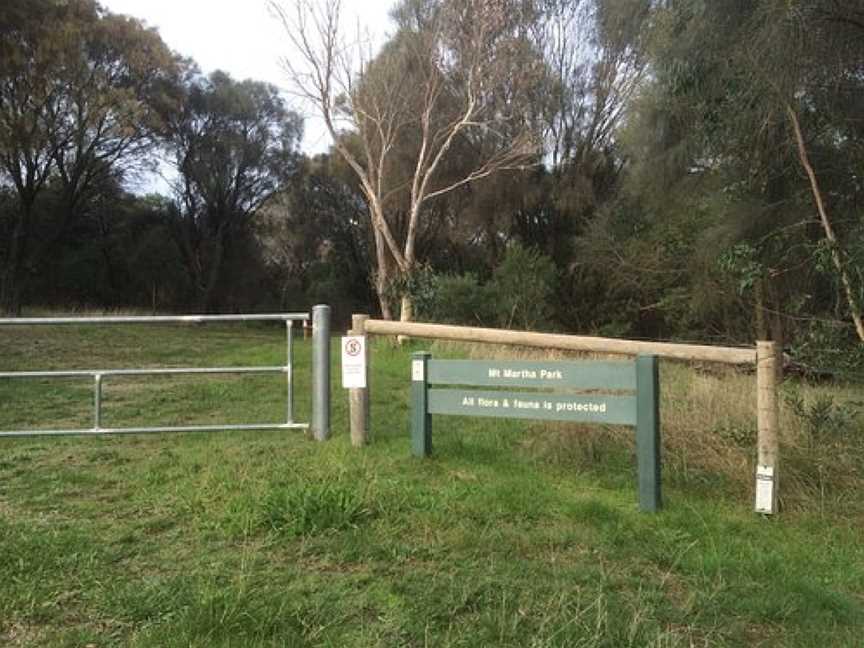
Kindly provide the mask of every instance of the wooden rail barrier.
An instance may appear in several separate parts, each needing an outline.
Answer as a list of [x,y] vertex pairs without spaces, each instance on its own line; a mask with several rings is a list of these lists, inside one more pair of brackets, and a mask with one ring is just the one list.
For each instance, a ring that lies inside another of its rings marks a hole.
[[527,332],[496,329],[368,319],[365,323],[365,331],[372,334],[391,335],[459,341],[547,348],[575,351],[629,355],[647,355],[693,361],[702,361],[738,365],[754,365],[756,361],[756,350],[752,348],[719,347],[700,345],[634,341],[609,338]]
[[[509,345],[628,356],[649,355],[678,360],[708,362],[755,367],[757,375],[757,419],[758,429],[755,510],[760,513],[772,514],[777,512],[777,489],[779,457],[777,384],[781,365],[776,342],[759,342],[757,347],[743,348],[628,340],[609,338],[516,331],[497,329],[371,319],[362,316],[353,322],[356,330],[360,324],[364,334],[412,337],[478,343]],[[368,410],[351,414],[352,420],[367,420]]]

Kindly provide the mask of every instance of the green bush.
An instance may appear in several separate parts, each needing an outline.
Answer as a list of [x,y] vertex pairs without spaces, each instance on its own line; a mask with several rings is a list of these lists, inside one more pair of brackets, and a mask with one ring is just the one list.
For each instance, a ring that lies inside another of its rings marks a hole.
[[557,275],[553,260],[536,249],[524,247],[518,244],[512,244],[507,250],[501,264],[495,269],[489,290],[495,295],[496,319],[498,325],[504,328],[516,328],[530,330],[540,328],[549,328],[553,311],[553,299],[556,292]]
[[495,270],[490,281],[483,284],[473,272],[460,275],[423,275],[423,281],[418,281],[412,291],[417,314],[420,319],[443,323],[526,329],[550,328],[553,311],[553,299],[556,292],[557,274],[552,260],[536,250],[513,243],[507,250],[501,264]]
[[413,303],[414,315],[422,320],[434,320],[433,314],[435,310],[437,288],[440,279],[428,265],[420,265],[408,274],[401,274],[390,280],[386,290],[387,297],[393,304],[399,304],[402,296],[406,294],[410,296]]
[[810,323],[806,330],[800,333],[792,346],[793,359],[810,372],[828,372],[841,379],[859,382],[864,380],[864,347],[857,338],[850,326],[817,320]]
[[496,321],[495,296],[488,285],[481,285],[475,274],[469,273],[462,275],[439,275],[435,277],[434,297],[425,303],[421,318],[442,323],[489,326],[494,325]]

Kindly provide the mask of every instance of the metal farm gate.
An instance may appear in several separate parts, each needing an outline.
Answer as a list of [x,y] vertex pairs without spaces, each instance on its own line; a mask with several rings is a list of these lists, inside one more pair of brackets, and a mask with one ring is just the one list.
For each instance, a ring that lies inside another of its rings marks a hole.
[[[286,313],[282,314],[161,316],[144,317],[130,316],[63,318],[14,318],[0,319],[0,327],[19,326],[157,324],[185,323],[190,324],[208,323],[277,321],[285,323],[286,337],[285,365],[274,366],[155,368],[102,369],[37,371],[0,371],[0,379],[77,378],[93,378],[93,424],[90,428],[42,430],[18,430],[0,431],[0,437],[20,437],[192,432],[231,430],[256,430],[307,429],[311,424],[294,421],[293,331],[295,322],[302,322],[305,327],[310,319],[310,313]],[[269,374],[284,373],[286,378],[285,389],[285,422],[212,425],[109,427],[102,426],[102,386],[106,379],[119,376],[155,376],[200,374]],[[330,306],[314,306],[311,316],[313,333],[312,372],[312,430],[317,440],[324,440],[329,436],[330,382],[329,364]]]

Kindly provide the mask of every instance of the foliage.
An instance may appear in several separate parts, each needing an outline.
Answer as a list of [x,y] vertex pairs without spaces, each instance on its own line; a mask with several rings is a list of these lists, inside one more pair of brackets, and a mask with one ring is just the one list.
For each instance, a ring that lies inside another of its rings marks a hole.
[[414,283],[402,289],[417,291],[410,294],[423,306],[417,311],[422,317],[431,321],[468,325],[475,325],[532,330],[549,327],[554,309],[553,300],[556,293],[556,271],[552,260],[538,251],[513,243],[508,249],[489,281],[482,284],[472,272],[461,275],[436,275],[427,271],[417,277]]
[[394,302],[404,295],[409,295],[415,314],[425,314],[427,318],[431,317],[430,321],[437,321],[437,310],[436,305],[438,301],[437,294],[439,283],[439,279],[427,264],[413,268],[409,273],[403,273],[391,279],[385,292],[385,296]]
[[803,367],[804,371],[815,375],[829,374],[838,379],[864,383],[864,348],[852,334],[851,328],[840,322],[816,320],[809,323],[798,335],[791,346],[792,359]]
[[260,244],[264,262],[270,274],[269,280],[280,290],[280,308],[290,310],[306,304],[325,303],[331,305],[335,322],[350,322],[352,313],[369,312],[373,297],[369,258],[371,245],[363,204],[330,155],[320,155],[315,158],[302,160],[296,172],[279,194],[256,214],[252,222],[255,238]]
[[859,432],[856,428],[856,423],[862,415],[861,407],[864,403],[857,403],[839,404],[829,395],[819,395],[808,405],[800,395],[794,391],[786,395],[785,402],[793,415],[801,419],[806,442],[811,450],[821,446],[831,445],[833,440],[848,435],[855,435]]
[[[544,64],[527,35],[534,15],[530,3],[438,0],[418,3],[408,2],[394,12],[399,28],[373,58],[361,46],[347,44],[340,30],[341,0],[327,0],[321,4],[305,0],[295,0],[285,6],[275,1],[270,3],[285,28],[287,37],[300,55],[284,60],[296,92],[314,105],[328,129],[334,149],[354,173],[368,210],[375,248],[374,274],[383,317],[392,318],[391,291],[399,275],[409,278],[418,262],[417,247],[419,230],[429,222],[432,202],[504,170],[524,167],[538,160],[538,130],[531,107],[543,90]],[[409,293],[401,294],[401,319],[412,319],[412,306]],[[340,132],[339,123],[347,124],[347,133]]]
[[801,390],[793,388],[787,390],[784,401],[791,414],[799,422],[801,431],[799,438],[790,446],[788,472],[791,480],[796,480],[801,484],[800,488],[809,490],[823,508],[831,502],[845,497],[845,489],[864,474],[864,401],[839,402],[831,393],[816,394],[814,398],[806,398]]
[[[627,144],[635,161],[631,176],[633,191],[659,206],[718,191],[731,209],[718,210],[733,249],[754,251],[758,255],[736,261],[744,285],[752,283],[754,263],[763,268],[760,294],[753,294],[755,319],[773,311],[772,336],[787,339],[797,325],[787,304],[801,305],[816,293],[820,297],[806,304],[810,314],[823,310],[831,288],[844,316],[855,316],[857,268],[844,251],[854,240],[849,233],[859,219],[851,205],[860,203],[860,185],[843,170],[859,164],[861,134],[852,117],[854,87],[860,86],[861,18],[853,3],[785,2],[743,3],[731,0],[708,3],[691,1],[656,5],[651,26],[649,53],[655,76],[636,103],[635,117],[627,127]],[[837,279],[829,287],[820,275],[827,269]],[[814,209],[816,197],[823,202],[821,210]]]
[[[855,302],[864,304],[864,248],[861,105],[862,13],[856,2],[620,1],[465,2],[406,0],[393,9],[394,30],[378,51],[363,51],[350,67],[340,32],[325,29],[343,84],[329,87],[335,136],[333,150],[311,159],[298,153],[300,122],[269,85],[216,73],[206,78],[134,19],[114,15],[90,1],[7,0],[0,9],[0,304],[7,312],[44,304],[180,310],[223,310],[306,307],[312,301],[330,301],[339,322],[355,311],[398,315],[399,304],[425,319],[638,337],[746,344],[767,336],[780,342],[803,364],[852,378],[862,375],[861,346],[850,333]],[[170,198],[134,196],[136,175],[155,165],[157,146],[168,153],[179,172]],[[531,265],[534,252],[549,258],[553,268]],[[453,132],[468,108],[480,110]],[[299,1],[324,16],[324,5]],[[802,148],[817,182],[802,164]]]
[[[109,14],[92,0],[75,0],[68,2],[9,0],[0,9],[0,163],[0,183],[14,186],[18,202],[8,215],[13,220],[0,274],[0,309],[17,314],[27,278],[25,270],[42,259],[55,241],[68,235],[75,220],[95,209],[100,197],[111,188],[151,150],[162,123],[158,115],[174,106],[169,89],[175,81],[174,57],[155,31],[145,29],[138,20]],[[51,214],[40,211],[38,202],[51,181],[60,187]]]
[[518,244],[512,244],[507,250],[500,264],[494,269],[490,289],[495,298],[497,318],[497,324],[505,328],[518,328],[528,330],[548,327],[553,310],[553,299],[556,292],[557,273],[552,260],[535,249],[526,248]]
[[436,275],[434,282],[434,298],[422,309],[418,313],[422,320],[460,325],[491,326],[495,323],[497,309],[496,294],[488,285],[482,286],[474,274],[468,273],[461,275]]
[[721,254],[718,260],[721,269],[737,279],[739,294],[743,294],[750,290],[763,278],[765,270],[757,259],[757,249],[750,243],[738,243]]
[[267,84],[250,80],[238,82],[219,70],[204,78],[194,75],[184,90],[183,111],[165,118],[169,121],[167,145],[179,174],[174,187],[175,199],[179,208],[175,231],[185,266],[198,297],[198,309],[215,312],[219,307],[217,286],[231,277],[231,272],[241,272],[242,260],[232,256],[236,251],[235,241],[250,236],[250,220],[257,210],[279,190],[296,171],[298,163],[296,150],[301,132],[300,118],[287,110],[276,88]]

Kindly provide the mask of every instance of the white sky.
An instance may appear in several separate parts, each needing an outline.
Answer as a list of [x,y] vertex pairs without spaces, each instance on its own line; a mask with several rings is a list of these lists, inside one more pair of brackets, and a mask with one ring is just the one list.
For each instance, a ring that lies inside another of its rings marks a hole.
[[[162,38],[171,49],[196,61],[205,74],[219,68],[239,80],[249,78],[269,82],[283,89],[287,88],[287,81],[279,63],[280,59],[291,54],[282,26],[269,13],[267,0],[100,0],[100,4],[113,13],[130,15],[140,19],[148,26],[158,28]],[[354,28],[358,22],[380,42],[391,29],[388,13],[397,0],[343,0],[344,27]],[[310,153],[326,151],[330,143],[320,120],[314,118],[309,107],[288,100],[291,108],[304,115],[304,132],[303,149]]]

